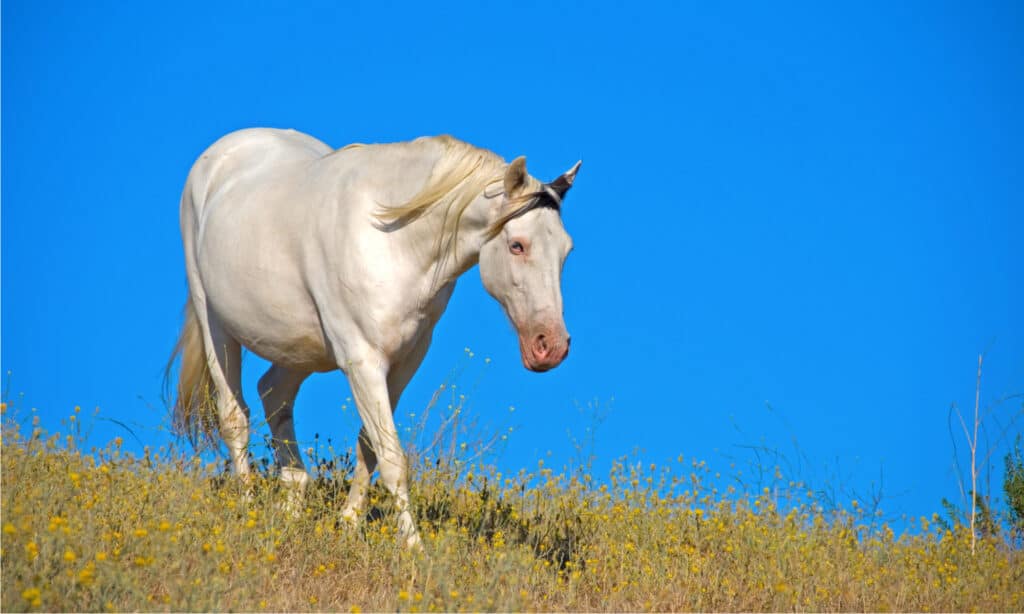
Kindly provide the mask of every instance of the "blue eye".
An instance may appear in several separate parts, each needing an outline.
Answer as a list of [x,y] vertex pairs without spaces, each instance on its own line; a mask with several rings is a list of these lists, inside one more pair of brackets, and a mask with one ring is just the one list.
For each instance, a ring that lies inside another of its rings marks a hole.
[[524,247],[522,243],[518,241],[512,241],[509,245],[510,252],[516,255],[520,255],[524,253]]

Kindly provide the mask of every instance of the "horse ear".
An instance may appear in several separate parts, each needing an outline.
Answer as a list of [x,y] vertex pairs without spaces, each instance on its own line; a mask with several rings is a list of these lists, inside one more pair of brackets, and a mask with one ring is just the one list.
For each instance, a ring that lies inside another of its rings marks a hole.
[[576,175],[583,161],[578,161],[573,167],[551,182],[549,186],[562,198],[573,184]]
[[526,184],[527,177],[526,164],[526,158],[523,156],[519,156],[510,163],[506,170],[504,178],[504,188],[506,195],[511,196]]

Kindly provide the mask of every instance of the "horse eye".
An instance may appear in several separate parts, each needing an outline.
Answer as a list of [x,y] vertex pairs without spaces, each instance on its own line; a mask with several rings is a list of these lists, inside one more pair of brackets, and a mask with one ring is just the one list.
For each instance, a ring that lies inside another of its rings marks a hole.
[[512,253],[516,255],[520,255],[524,253],[524,248],[521,242],[518,241],[514,241],[509,244],[509,248]]

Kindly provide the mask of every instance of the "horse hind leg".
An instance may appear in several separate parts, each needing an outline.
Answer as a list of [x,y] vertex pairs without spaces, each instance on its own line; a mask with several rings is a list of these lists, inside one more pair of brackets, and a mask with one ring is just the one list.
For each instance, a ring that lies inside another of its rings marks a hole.
[[294,427],[293,412],[294,400],[302,383],[309,376],[308,372],[297,372],[275,364],[271,366],[258,382],[258,391],[262,400],[266,417],[272,436],[272,443],[281,473],[281,480],[289,489],[288,506],[295,514],[299,509],[299,505],[309,478],[301,458]]
[[248,456],[249,422],[249,409],[244,400],[241,388],[241,346],[237,341],[228,335],[206,309],[197,305],[196,313],[204,316],[198,318],[204,337],[207,353],[208,367],[217,392],[217,406],[220,434],[226,445],[234,471],[237,475],[247,478],[250,472]]
[[208,369],[216,391],[217,409],[221,437],[227,446],[234,470],[239,475],[245,477],[250,471],[247,453],[249,429],[249,410],[241,393],[241,346],[223,328],[207,306],[205,293],[197,266],[196,241],[204,198],[197,197],[201,185],[206,183],[205,179],[197,179],[195,166],[187,181],[181,203],[181,226],[185,255],[187,276],[194,313],[202,333]]

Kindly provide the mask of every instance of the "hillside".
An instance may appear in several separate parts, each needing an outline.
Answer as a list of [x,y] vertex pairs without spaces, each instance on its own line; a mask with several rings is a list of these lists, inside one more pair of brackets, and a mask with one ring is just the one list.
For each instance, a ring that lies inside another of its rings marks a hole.
[[25,433],[8,417],[2,444],[2,610],[150,610],[335,611],[584,610],[589,611],[776,610],[1024,611],[1024,555],[999,541],[983,539],[972,557],[967,530],[946,531],[923,519],[903,537],[857,509],[827,512],[795,483],[788,492],[744,493],[708,487],[710,471],[702,462],[685,461],[667,468],[620,463],[600,486],[587,474],[564,475],[542,466],[510,477],[451,459],[416,463],[411,491],[425,543],[424,553],[410,553],[397,546],[385,496],[376,492],[366,522],[354,529],[334,521],[344,490],[345,459],[325,459],[296,519],[286,511],[274,481],[260,477],[248,489],[210,466],[168,450],[148,451],[140,457],[122,452],[119,439],[100,450],[82,453],[74,436],[47,433],[37,424]]

